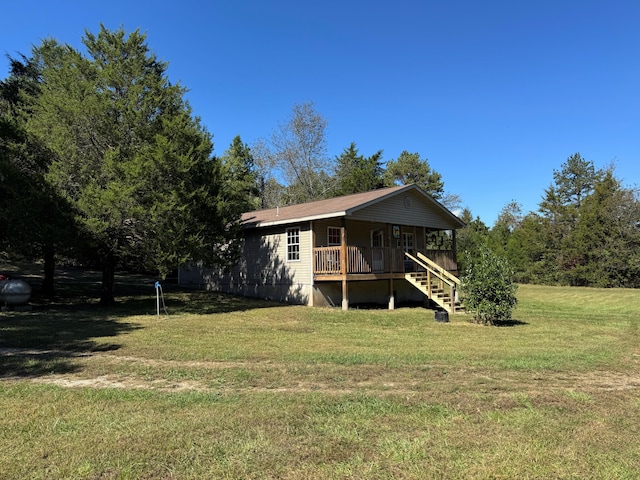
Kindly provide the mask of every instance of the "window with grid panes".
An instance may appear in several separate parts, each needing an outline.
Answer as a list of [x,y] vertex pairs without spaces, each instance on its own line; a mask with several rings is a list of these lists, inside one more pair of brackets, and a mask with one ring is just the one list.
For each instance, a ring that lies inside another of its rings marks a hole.
[[287,238],[287,261],[300,261],[300,229],[296,227],[297,228],[290,228],[286,230]]
[[338,227],[328,227],[328,245],[331,246],[337,246],[341,245],[341,229]]

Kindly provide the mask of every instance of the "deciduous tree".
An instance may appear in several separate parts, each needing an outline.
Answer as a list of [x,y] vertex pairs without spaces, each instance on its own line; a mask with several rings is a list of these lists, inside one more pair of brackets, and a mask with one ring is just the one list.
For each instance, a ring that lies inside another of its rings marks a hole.
[[272,136],[269,155],[278,175],[285,183],[287,187],[287,203],[300,203],[325,198],[330,195],[332,174],[333,167],[327,153],[326,129],[328,124],[327,120],[316,111],[313,102],[294,104],[290,118],[275,131]]
[[273,208],[284,204],[284,200],[285,186],[280,183],[277,178],[278,174],[276,171],[276,164],[274,156],[266,140],[259,139],[251,145],[251,149],[255,164],[258,189],[258,195],[260,199],[260,203],[258,207],[262,209]]
[[497,255],[506,255],[507,245],[511,236],[515,230],[519,227],[522,220],[522,208],[520,204],[513,200],[503,207],[490,232],[489,239],[489,246]]

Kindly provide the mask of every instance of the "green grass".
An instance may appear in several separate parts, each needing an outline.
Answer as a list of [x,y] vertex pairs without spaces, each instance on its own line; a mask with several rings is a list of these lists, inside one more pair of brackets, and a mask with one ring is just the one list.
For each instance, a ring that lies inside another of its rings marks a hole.
[[135,278],[116,308],[100,309],[70,277],[53,305],[36,298],[34,311],[0,313],[0,471],[6,479],[84,478],[91,479],[207,478],[582,478],[633,479],[640,470],[640,396],[640,291],[521,286],[513,323],[496,328],[472,324],[466,315],[453,315],[447,324],[435,322],[432,311],[416,308],[348,311],[285,306],[204,292],[186,292],[166,286],[167,316],[156,317],[154,285]]

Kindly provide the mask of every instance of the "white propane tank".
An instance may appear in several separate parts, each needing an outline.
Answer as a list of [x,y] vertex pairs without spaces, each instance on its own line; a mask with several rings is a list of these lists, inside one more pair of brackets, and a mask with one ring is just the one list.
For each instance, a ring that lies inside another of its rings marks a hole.
[[9,306],[16,305],[20,305],[28,302],[31,296],[32,291],[30,286],[26,281],[15,279],[10,279],[6,280],[0,281],[0,304]]

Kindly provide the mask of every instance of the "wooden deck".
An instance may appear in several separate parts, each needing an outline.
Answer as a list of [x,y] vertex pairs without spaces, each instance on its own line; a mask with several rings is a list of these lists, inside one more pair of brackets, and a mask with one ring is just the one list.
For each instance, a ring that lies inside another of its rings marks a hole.
[[[347,280],[378,280],[398,278],[404,278],[406,273],[415,271],[416,267],[415,263],[406,259],[404,249],[397,247],[365,247],[348,245],[344,249],[340,246],[320,247],[313,248],[314,258],[314,281],[336,281],[344,279],[346,274]],[[452,251],[427,251],[426,255],[443,268],[450,271],[457,271],[457,265]]]
[[[314,267],[314,282],[340,282],[342,286],[342,309],[348,309],[348,282],[355,281],[389,280],[389,291],[393,292],[393,282],[397,279],[404,279],[449,313],[462,310],[456,294],[460,281],[456,276],[457,268],[454,251],[428,251],[427,254],[416,252],[416,256],[396,247],[369,247],[349,246],[344,244],[339,246],[313,248]],[[393,309],[394,301],[393,294],[390,293],[389,309]]]

